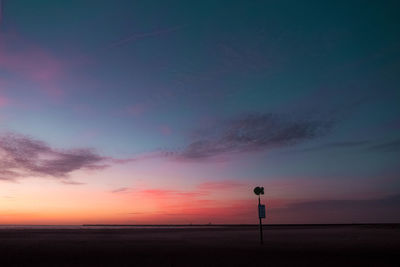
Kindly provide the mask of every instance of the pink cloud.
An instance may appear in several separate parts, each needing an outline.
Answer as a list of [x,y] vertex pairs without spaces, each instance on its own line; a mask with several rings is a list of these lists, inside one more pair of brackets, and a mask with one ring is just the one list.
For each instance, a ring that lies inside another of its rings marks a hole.
[[400,129],[400,118],[398,118],[386,124],[389,128],[396,129]]
[[[210,217],[214,217],[214,219],[218,219],[222,216],[227,214],[240,212],[249,212],[247,201],[240,203],[236,200],[232,201],[209,199],[210,192],[205,190],[190,190],[186,191],[182,190],[154,189],[147,189],[145,190],[138,191],[134,194],[138,199],[152,205],[155,209],[154,214],[157,214],[158,218],[153,218],[153,212],[134,216],[141,220],[158,221],[168,222],[171,219],[175,222],[182,220],[192,220],[201,222],[202,219],[209,220]],[[235,206],[234,210],[231,206]]]
[[143,114],[146,110],[147,109],[146,105],[139,103],[138,103],[131,106],[126,107],[125,110],[127,114],[135,116],[139,116]]
[[166,125],[162,125],[161,127],[160,125],[160,129],[159,127],[161,133],[164,135],[169,135],[173,132],[172,131],[170,127]]
[[[136,198],[144,203],[148,204],[151,208],[149,212],[145,211],[130,214],[136,222],[151,223],[206,223],[210,222],[215,223],[257,223],[257,207],[258,201],[256,196],[249,191],[247,196],[238,197],[235,192],[242,191],[242,185],[233,181],[224,181],[222,182],[206,182],[200,184],[192,190],[166,189],[149,189],[137,191],[133,191]],[[326,217],[329,212],[319,209],[314,212],[312,208],[317,207],[321,203],[336,204],[337,200],[330,200],[330,197],[325,200],[319,196],[312,198],[297,197],[293,198],[274,196],[267,191],[265,196],[262,197],[262,202],[267,206],[267,218],[264,223],[310,223],[314,221],[318,222]],[[360,206],[368,203],[365,196],[359,199],[345,200],[342,203],[355,203]],[[267,184],[274,187],[286,187],[291,184],[287,181],[280,183],[278,180]],[[214,198],[212,194],[220,191],[218,190],[226,190],[227,194],[222,198]],[[348,214],[353,213],[355,209],[349,209]],[[303,212],[298,212],[296,208],[301,208]]]
[[235,190],[244,186],[245,184],[234,181],[226,180],[225,181],[213,182],[207,182],[201,183],[191,190],[164,189],[158,189],[160,188],[152,189],[148,189],[137,191],[136,190],[136,194],[142,197],[147,198],[158,199],[183,200],[191,199],[203,200],[202,197],[207,196],[215,192],[218,192],[222,190],[227,191],[231,191]]
[[163,155],[163,154],[159,152],[153,152],[149,153],[145,153],[135,156],[124,158],[116,158],[108,157],[107,159],[111,162],[117,164],[126,164],[143,160],[156,159],[164,156]]
[[[138,201],[142,201],[151,207],[148,212],[143,210],[141,214],[131,214],[135,221],[140,221],[146,223],[209,223],[257,223],[257,198],[248,186],[232,180],[223,181],[207,181],[199,184],[190,189],[160,188],[154,188],[132,191],[133,198]],[[267,223],[313,222],[325,214],[322,210],[315,213],[311,212],[305,216],[296,211],[296,207],[303,207],[303,203],[311,203],[316,205],[321,201],[331,201],[335,203],[334,197],[351,201],[362,204],[364,199],[374,194],[364,187],[359,190],[354,190],[355,184],[359,184],[359,180],[345,182],[341,181],[332,182],[327,185],[313,178],[302,178],[296,177],[296,179],[284,178],[262,181],[262,185],[266,188],[265,194],[262,198],[262,202],[267,206]],[[329,193],[333,192],[344,191],[341,195]],[[349,190],[343,190],[347,186]]]
[[199,184],[197,188],[203,190],[229,190],[240,187],[244,186],[245,184],[234,181],[232,181],[226,180],[228,181],[214,182],[206,182]]
[[171,200],[181,199],[186,198],[184,199],[190,198],[190,199],[206,195],[208,195],[208,192],[200,191],[188,191],[174,190],[154,189],[146,189],[148,190],[143,190],[139,192],[138,193],[143,197],[147,197],[160,199],[160,198],[164,199],[167,198]]
[[[191,190],[169,189],[159,189],[159,188],[134,191],[133,196],[137,199],[153,207],[152,212],[145,212],[138,214],[132,214],[136,220],[152,222],[156,221],[164,223],[174,222],[175,223],[180,222],[187,223],[191,222],[202,223],[207,223],[211,221],[214,223],[220,223],[228,221],[240,223],[249,222],[246,216],[254,213],[256,203],[257,199],[232,199],[233,194],[224,199],[215,199],[211,194],[217,191],[224,189],[228,191],[240,186],[239,184],[231,181],[223,182],[211,182],[203,183]],[[256,218],[256,216],[250,216],[250,220]]]
[[112,193],[124,193],[129,192],[130,188],[126,187],[122,187],[115,189],[110,192]]
[[8,106],[10,103],[11,102],[10,99],[4,96],[1,96],[0,94],[0,108],[2,108]]
[[[64,67],[60,60],[59,60],[47,51],[31,43],[30,43],[16,35],[6,35],[2,34],[0,37],[0,69],[4,70],[11,73],[21,79],[31,82],[40,88],[40,90],[53,97],[58,97],[63,95],[63,91],[58,84],[64,73]],[[24,47],[20,49],[16,49],[16,47],[20,47]]]
[[135,222],[150,223],[154,224],[154,222],[161,223],[197,223],[201,224],[208,223],[257,223],[257,201],[249,199],[223,200],[199,199],[195,199],[193,200],[182,201],[173,203],[169,202],[160,202],[156,211],[148,213],[131,214]]

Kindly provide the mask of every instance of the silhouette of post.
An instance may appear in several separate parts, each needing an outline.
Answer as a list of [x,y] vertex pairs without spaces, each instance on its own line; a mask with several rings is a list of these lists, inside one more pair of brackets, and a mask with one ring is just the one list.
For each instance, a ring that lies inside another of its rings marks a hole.
[[[260,244],[263,244],[263,236],[262,221],[261,215],[260,213],[259,215],[259,221],[260,237]],[[260,194],[258,197],[259,201],[258,208],[259,206],[259,214],[260,212],[261,206],[260,198]]]
[[262,222],[262,218],[265,218],[265,205],[263,205],[261,204],[260,195],[263,195],[264,193],[264,188],[262,187],[256,187],[255,189],[254,187],[254,192],[257,196],[258,194],[258,213],[259,221],[260,239],[260,243],[262,246],[263,242],[263,235]]

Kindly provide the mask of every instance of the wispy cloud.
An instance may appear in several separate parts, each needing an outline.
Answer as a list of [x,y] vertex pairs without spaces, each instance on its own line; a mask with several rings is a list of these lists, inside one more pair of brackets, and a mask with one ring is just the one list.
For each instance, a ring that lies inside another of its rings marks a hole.
[[129,191],[131,189],[128,187],[122,187],[115,189],[110,192],[114,193],[121,193]]
[[54,149],[44,142],[23,135],[12,133],[0,134],[0,179],[7,180],[14,180],[22,177],[31,176],[44,177],[67,178],[71,172],[81,169],[101,169],[107,166],[104,163],[105,158],[97,154],[92,149],[74,149],[66,150]]
[[147,38],[160,36],[165,35],[176,32],[182,28],[182,26],[174,26],[176,27],[171,27],[147,32],[135,33],[134,33],[130,35],[111,44],[108,48],[112,48],[127,44],[133,42]]
[[121,187],[110,191],[113,193],[130,192],[136,195],[139,195],[143,197],[160,198],[165,199],[188,198],[195,198],[209,195],[216,192],[226,191],[230,191],[235,190],[246,185],[246,184],[235,181],[229,180],[225,180],[221,181],[209,181],[198,184],[194,189],[190,190],[161,189],[157,188],[151,188],[147,189],[135,190],[129,187]]
[[399,152],[400,150],[400,139],[396,139],[398,140],[394,140],[378,144],[369,147],[370,152],[371,151],[380,152]]
[[158,199],[162,198],[163,199],[178,199],[195,198],[200,196],[204,196],[209,194],[209,192],[208,191],[196,190],[191,191],[175,190],[154,189],[145,189],[147,190],[142,190],[137,193],[141,195],[141,196],[146,197],[158,198]]
[[372,141],[368,140],[363,140],[359,141],[348,141],[338,142],[334,142],[323,144],[319,146],[315,146],[310,148],[300,149],[293,152],[310,152],[326,150],[335,149],[340,149],[357,148],[364,147],[372,143]]
[[377,140],[368,140],[352,141],[334,142],[328,143],[313,147],[295,150],[289,152],[313,152],[326,150],[337,149],[349,149],[356,148],[360,152],[400,152],[400,139],[397,140],[393,140],[384,142]]
[[229,190],[241,187],[246,185],[246,184],[234,181],[226,180],[228,181],[210,182],[205,182],[198,185],[198,189],[201,190]]
[[327,120],[327,121],[315,119],[294,119],[289,116],[267,113],[269,114],[252,114],[239,117],[213,126],[208,129],[201,130],[193,136],[196,139],[180,152],[173,153],[178,159],[187,160],[202,160],[218,156],[226,156],[232,154],[262,151],[272,148],[276,148],[290,146],[323,136],[329,132],[333,125],[333,121]]
[[[217,90],[203,90],[207,87],[212,88],[222,80],[226,80],[227,76],[238,75],[247,75],[267,71],[272,65],[275,68],[280,68],[276,61],[270,55],[266,54],[265,45],[260,38],[254,37],[250,42],[240,44],[234,41],[230,42],[226,40],[216,42],[214,47],[210,49],[209,53],[212,63],[199,68],[199,65],[194,66],[192,60],[187,60],[171,71],[171,74],[176,84],[175,94],[186,94],[207,97],[223,97],[234,92],[239,89],[232,88],[226,89],[222,87]],[[201,84],[202,90],[194,89]]]
[[85,185],[86,183],[79,182],[70,180],[63,180],[61,181],[63,184],[70,185]]
[[156,159],[161,157],[165,157],[165,153],[163,152],[152,152],[150,153],[145,153],[138,155],[130,157],[124,158],[117,158],[107,157],[104,159],[113,164],[126,164],[139,161],[152,159]]

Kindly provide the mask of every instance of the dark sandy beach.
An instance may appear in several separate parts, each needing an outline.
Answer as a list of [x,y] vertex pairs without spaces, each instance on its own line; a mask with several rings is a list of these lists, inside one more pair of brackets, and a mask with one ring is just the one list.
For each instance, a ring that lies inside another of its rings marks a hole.
[[112,227],[87,227],[72,229],[0,229],[0,266],[400,266],[400,225],[344,225],[280,226],[264,226],[265,245],[261,246],[258,242],[258,228],[253,226],[217,227],[213,228],[199,227],[132,229]]

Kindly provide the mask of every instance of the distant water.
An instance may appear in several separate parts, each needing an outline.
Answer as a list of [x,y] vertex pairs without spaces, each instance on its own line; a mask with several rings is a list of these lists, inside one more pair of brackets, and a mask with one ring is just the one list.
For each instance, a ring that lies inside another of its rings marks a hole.
[[0,229],[79,229],[83,228],[84,229],[85,227],[78,225],[0,225]]
[[[65,230],[69,229],[73,230],[82,229],[222,229],[226,228],[247,229],[258,229],[259,225],[255,224],[204,224],[170,225],[109,225],[96,224],[92,225],[0,225],[0,230],[8,229],[9,230],[38,229],[44,229]],[[344,227],[389,228],[393,228],[400,229],[400,223],[384,223],[382,224],[267,224],[263,226],[269,229],[306,229],[319,228]]]
[[83,229],[182,229],[205,228],[221,228],[228,227],[225,225],[0,225],[0,230],[3,229],[17,230],[19,229],[23,230],[24,229]]

